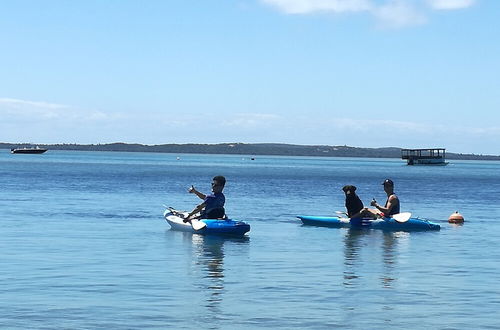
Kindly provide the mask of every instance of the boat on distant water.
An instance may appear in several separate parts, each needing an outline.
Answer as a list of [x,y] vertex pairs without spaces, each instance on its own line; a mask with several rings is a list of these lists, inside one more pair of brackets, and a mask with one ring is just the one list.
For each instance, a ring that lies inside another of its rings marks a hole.
[[401,158],[407,161],[407,165],[446,165],[449,163],[445,161],[445,148],[428,148],[426,149],[401,149]]
[[12,148],[11,151],[12,154],[41,154],[47,151],[48,149],[38,147],[38,146],[34,147],[30,147],[16,148]]

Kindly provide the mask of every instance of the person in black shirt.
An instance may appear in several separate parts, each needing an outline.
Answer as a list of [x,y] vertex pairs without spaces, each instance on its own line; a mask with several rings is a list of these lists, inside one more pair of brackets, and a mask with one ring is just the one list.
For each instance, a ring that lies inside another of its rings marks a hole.
[[382,184],[387,195],[386,203],[382,206],[377,203],[375,199],[372,200],[371,205],[377,209],[371,213],[378,213],[385,217],[389,217],[392,215],[400,213],[400,202],[398,197],[394,191],[394,182],[390,179],[385,179]]
[[374,209],[364,208],[360,213],[360,217],[386,218],[390,218],[392,215],[400,213],[400,202],[398,197],[394,192],[394,182],[390,179],[385,179],[382,184],[387,195],[387,200],[383,207],[374,199],[369,203],[376,208]]

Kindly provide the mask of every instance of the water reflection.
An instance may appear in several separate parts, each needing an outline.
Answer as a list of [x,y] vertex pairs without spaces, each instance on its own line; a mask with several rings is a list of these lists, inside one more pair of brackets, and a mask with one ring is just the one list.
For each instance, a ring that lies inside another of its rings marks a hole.
[[395,262],[397,250],[396,247],[396,236],[391,232],[383,232],[382,253],[383,268],[384,270],[380,276],[382,282],[383,288],[391,288],[394,281],[395,281],[394,272]]
[[220,305],[223,299],[223,295],[225,291],[224,282],[224,260],[225,254],[224,249],[227,244],[249,243],[249,237],[237,238],[231,238],[212,236],[191,235],[196,258],[195,264],[201,267],[202,272],[204,273],[203,278],[204,280],[201,288],[208,293],[205,307],[216,315],[220,315]]
[[[344,239],[344,263],[345,267],[343,275],[344,279],[343,283],[345,287],[353,287],[357,285],[362,275],[358,273],[361,271],[369,271],[371,264],[361,262],[360,257],[362,252],[369,252],[376,251],[376,247],[372,246],[382,234],[381,254],[382,266],[382,271],[380,274],[381,285],[385,288],[392,288],[396,279],[394,274],[397,264],[398,246],[398,242],[408,237],[409,233],[401,232],[376,232],[359,229],[354,229],[350,228],[346,232]],[[370,251],[363,249],[372,249]]]
[[343,284],[347,287],[353,286],[358,278],[358,275],[356,275],[356,263],[358,259],[359,252],[360,246],[360,238],[364,233],[364,231],[360,229],[352,229],[348,229],[344,238],[344,263],[345,267],[344,274],[344,279]]

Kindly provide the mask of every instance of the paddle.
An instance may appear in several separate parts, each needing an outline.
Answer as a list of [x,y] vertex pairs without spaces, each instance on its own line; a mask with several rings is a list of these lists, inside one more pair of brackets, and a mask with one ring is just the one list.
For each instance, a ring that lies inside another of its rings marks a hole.
[[[196,219],[191,219],[187,221],[191,224],[191,225],[194,230],[197,231],[198,231],[206,227],[206,223],[203,222]],[[185,218],[185,215],[183,213],[179,212],[171,207],[168,207],[169,211],[176,216],[183,219]]]
[[401,212],[403,213],[394,214],[390,216],[396,220],[396,221],[401,223],[406,222],[410,219],[411,215],[411,213],[409,212]]
[[193,219],[188,221],[191,223],[192,228],[196,231],[198,231],[206,227],[207,226],[206,223],[203,222],[196,219]]

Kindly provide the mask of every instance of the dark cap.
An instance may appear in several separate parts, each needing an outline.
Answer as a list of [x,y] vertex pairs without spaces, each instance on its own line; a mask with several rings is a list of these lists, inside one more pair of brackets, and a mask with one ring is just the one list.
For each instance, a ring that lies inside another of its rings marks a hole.
[[394,184],[392,180],[391,179],[387,179],[383,181],[382,185],[387,185],[394,186]]

